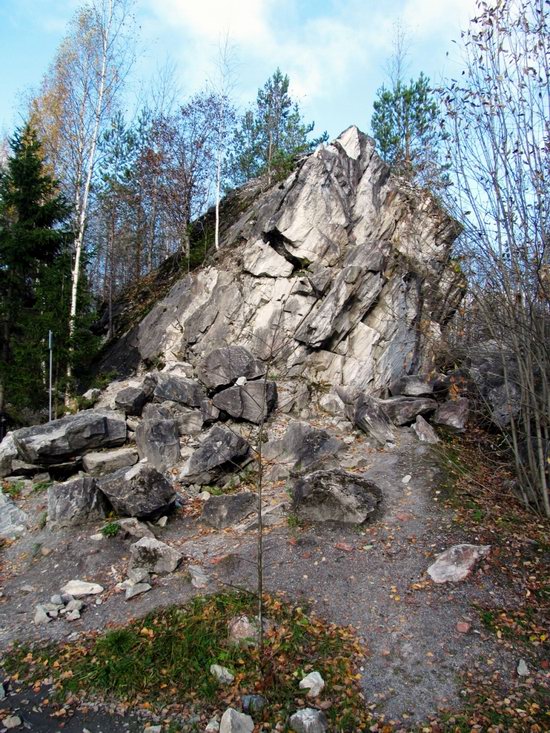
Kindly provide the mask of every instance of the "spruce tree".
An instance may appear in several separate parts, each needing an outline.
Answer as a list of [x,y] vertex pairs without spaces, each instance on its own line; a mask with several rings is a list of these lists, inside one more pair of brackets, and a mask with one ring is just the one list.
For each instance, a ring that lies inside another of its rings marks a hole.
[[[57,185],[46,169],[41,153],[41,146],[36,133],[29,123],[17,130],[10,142],[11,153],[4,170],[0,172],[0,411],[9,403],[16,407],[39,407],[46,402],[45,373],[48,328],[59,332],[60,317],[65,322],[67,313],[61,314],[63,279],[70,275],[70,259],[67,250],[71,237],[64,225],[69,213],[69,207],[58,191]],[[66,335],[60,334],[62,342]]]

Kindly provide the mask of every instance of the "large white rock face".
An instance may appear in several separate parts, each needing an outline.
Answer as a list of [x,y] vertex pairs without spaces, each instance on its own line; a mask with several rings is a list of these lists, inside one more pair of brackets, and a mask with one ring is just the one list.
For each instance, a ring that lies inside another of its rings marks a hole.
[[196,367],[211,350],[232,345],[244,346],[262,360],[268,359],[279,375],[303,376],[315,382],[360,388],[367,392],[377,392],[404,374],[429,370],[442,326],[461,300],[464,279],[449,266],[450,249],[460,229],[427,192],[417,190],[394,176],[374,151],[374,142],[355,127],[349,127],[340,137],[306,157],[286,180],[262,191],[259,183],[247,185],[246,196],[256,185],[256,198],[223,235],[220,249],[201,269],[183,277],[160,303],[116,345],[119,364],[121,352],[129,361],[186,361]]

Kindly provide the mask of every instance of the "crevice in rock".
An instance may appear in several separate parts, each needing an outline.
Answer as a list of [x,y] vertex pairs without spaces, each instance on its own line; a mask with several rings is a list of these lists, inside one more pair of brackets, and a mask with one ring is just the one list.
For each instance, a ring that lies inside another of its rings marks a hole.
[[287,244],[292,244],[276,227],[270,230],[262,232],[263,241],[270,246],[281,256],[293,265],[294,269],[304,269],[311,263],[305,258],[299,258],[291,254],[287,248]]

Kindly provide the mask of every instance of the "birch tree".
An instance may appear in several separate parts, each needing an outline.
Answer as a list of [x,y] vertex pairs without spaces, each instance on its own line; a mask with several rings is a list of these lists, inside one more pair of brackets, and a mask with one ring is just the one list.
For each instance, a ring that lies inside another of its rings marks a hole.
[[[69,333],[73,338],[77,313],[79,285],[85,251],[85,238],[92,186],[97,160],[98,142],[103,129],[113,112],[131,61],[128,42],[129,0],[93,0],[77,13],[50,69],[43,81],[40,95],[32,102],[33,120],[40,130],[44,145],[55,174],[64,185],[66,194],[73,203],[75,240],[73,253],[69,318]],[[71,366],[69,362],[67,377],[71,378]]]

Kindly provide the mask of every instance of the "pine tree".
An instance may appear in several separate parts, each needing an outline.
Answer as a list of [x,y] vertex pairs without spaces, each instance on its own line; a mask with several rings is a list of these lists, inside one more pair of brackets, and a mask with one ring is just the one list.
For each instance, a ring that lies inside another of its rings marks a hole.
[[428,78],[422,72],[416,81],[412,80],[407,84],[399,77],[393,81],[391,88],[382,87],[378,90],[371,122],[372,131],[382,158],[400,175],[433,189],[439,189],[445,185],[444,167],[439,160],[439,150],[442,139],[440,110],[433,91],[430,87]]
[[329,138],[326,132],[313,141],[309,137],[314,128],[314,123],[305,123],[297,103],[292,100],[289,94],[289,77],[277,69],[258,92],[255,107],[245,113],[235,134],[231,163],[233,181],[238,184],[267,172],[268,180],[290,170],[293,159],[298,155],[309,152]]
[[69,215],[69,207],[58,191],[57,184],[46,171],[41,154],[41,147],[34,129],[28,124],[15,133],[10,142],[11,153],[4,171],[0,175],[0,411],[6,402],[19,406],[34,406],[45,401],[44,379],[45,341],[48,328],[58,328],[60,318],[66,319],[66,313],[59,312],[61,282],[64,276],[70,278],[70,260],[66,252],[71,238],[68,230],[62,226]]

